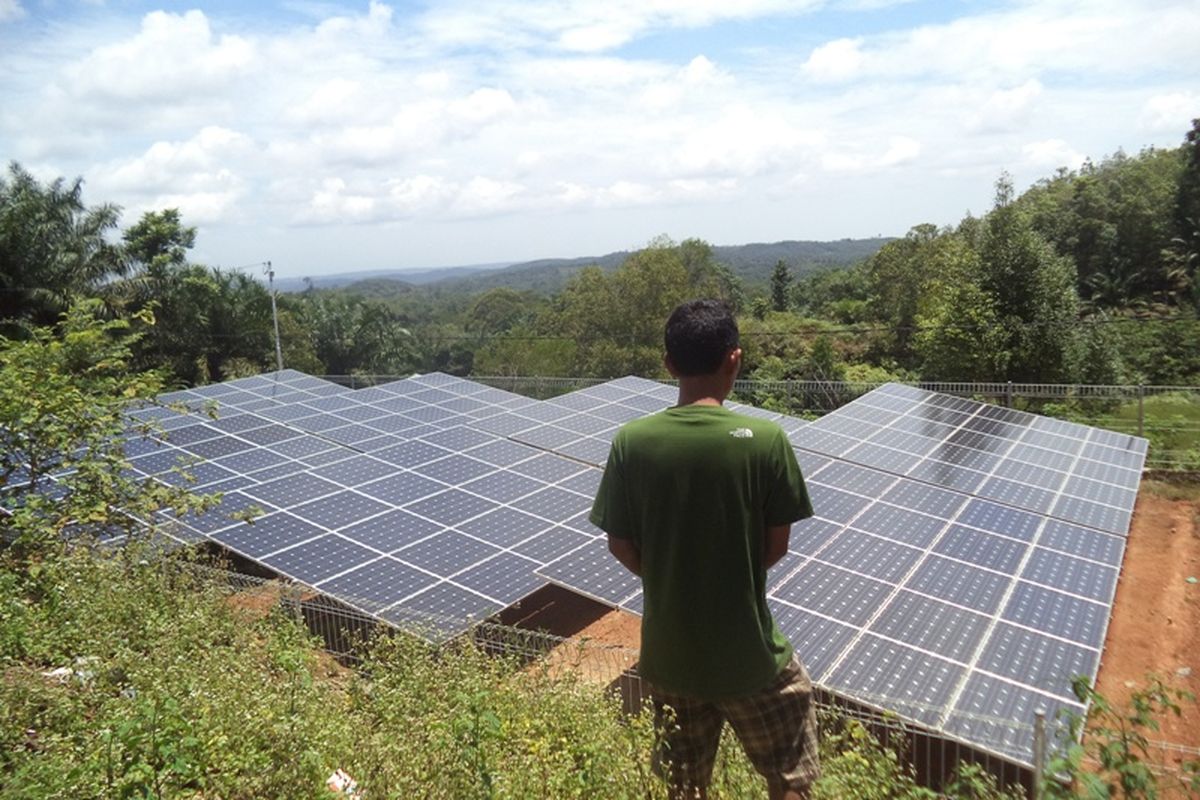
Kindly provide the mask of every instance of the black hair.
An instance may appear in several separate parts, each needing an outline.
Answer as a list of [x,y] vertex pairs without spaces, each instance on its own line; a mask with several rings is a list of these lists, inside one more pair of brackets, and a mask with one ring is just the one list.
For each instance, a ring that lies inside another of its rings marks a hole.
[[717,371],[726,355],[738,346],[739,332],[731,310],[722,300],[700,299],[683,303],[674,310],[667,321],[664,336],[666,353],[679,376],[689,377],[713,374]]

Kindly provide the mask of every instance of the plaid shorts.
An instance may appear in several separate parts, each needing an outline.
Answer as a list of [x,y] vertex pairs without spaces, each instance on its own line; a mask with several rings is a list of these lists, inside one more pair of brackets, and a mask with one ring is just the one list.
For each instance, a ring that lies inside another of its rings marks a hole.
[[755,693],[710,701],[670,694],[651,688],[659,739],[653,762],[654,770],[678,789],[706,788],[709,784],[724,722],[728,720],[755,769],[766,778],[770,788],[777,791],[787,789],[802,791],[819,777],[818,733],[810,678],[799,660],[794,656],[771,685]]

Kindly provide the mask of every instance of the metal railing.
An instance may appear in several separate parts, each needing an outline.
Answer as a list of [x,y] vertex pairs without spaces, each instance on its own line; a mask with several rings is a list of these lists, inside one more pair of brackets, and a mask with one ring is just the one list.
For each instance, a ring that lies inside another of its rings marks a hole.
[[[1145,468],[1152,471],[1200,472],[1200,386],[1171,386],[944,382],[908,382],[909,385],[941,393],[960,396],[1147,438],[1151,441]],[[738,380],[734,388],[736,400],[795,416],[814,418],[834,410],[884,384],[875,382]],[[538,376],[468,376],[470,380],[542,400],[601,383],[606,379]],[[323,378],[353,388],[361,388],[404,378],[408,375],[327,375]]]

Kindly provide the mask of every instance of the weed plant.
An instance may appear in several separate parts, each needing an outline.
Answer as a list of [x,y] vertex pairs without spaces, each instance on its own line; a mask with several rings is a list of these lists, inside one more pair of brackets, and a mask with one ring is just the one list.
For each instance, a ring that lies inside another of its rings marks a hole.
[[[466,640],[441,647],[396,631],[363,643],[364,662],[352,671],[333,661],[282,603],[246,603],[202,571],[188,568],[193,555],[143,551],[136,542],[120,552],[47,546],[35,557],[9,549],[0,556],[0,798],[330,798],[325,779],[337,768],[354,776],[366,798],[665,798],[667,790],[648,768],[655,737],[650,713],[625,714],[618,699],[573,675],[551,674],[539,664],[493,655]],[[823,739],[824,777],[814,791],[817,798],[932,798],[916,784],[898,754],[879,744],[860,726],[849,723]],[[719,755],[710,797],[764,798],[766,789],[727,730]],[[961,795],[994,800],[1008,797],[980,778],[987,792]]]

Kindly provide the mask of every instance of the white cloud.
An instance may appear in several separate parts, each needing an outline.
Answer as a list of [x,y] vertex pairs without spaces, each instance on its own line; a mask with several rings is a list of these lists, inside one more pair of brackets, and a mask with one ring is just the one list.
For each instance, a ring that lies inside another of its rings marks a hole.
[[302,221],[317,223],[350,223],[371,221],[374,217],[376,202],[374,198],[359,194],[347,193],[347,184],[342,178],[326,178],[322,183],[321,188],[314,193],[306,213],[302,217]]
[[802,67],[803,74],[817,81],[828,82],[843,81],[856,77],[863,67],[865,60],[861,47],[862,41],[858,39],[843,38],[829,42],[814,49]]
[[3,23],[23,18],[27,13],[18,0],[0,0],[0,23]]
[[1049,139],[1025,144],[1022,148],[1022,156],[1026,165],[1045,170],[1053,170],[1063,166],[1069,169],[1078,169],[1087,157],[1074,149],[1066,142],[1061,139]]
[[146,210],[179,207],[189,223],[216,222],[226,217],[245,190],[245,181],[232,164],[253,157],[254,146],[250,137],[235,131],[211,126],[203,129],[189,140],[178,142],[159,141],[150,146],[140,157],[99,165],[88,175],[91,188],[128,206],[128,211],[135,216]]
[[939,76],[961,80],[968,77],[994,81],[1000,78],[1023,78],[1045,71],[1067,71],[1106,75],[1138,74],[1155,65],[1169,70],[1183,63],[1195,63],[1195,42],[1200,40],[1200,12],[1194,4],[1182,3],[1153,6],[1108,0],[1083,3],[1063,1],[1017,3],[1008,9],[962,17],[949,22],[865,37],[833,40],[815,49],[804,66],[804,73],[815,80],[840,80],[870,77],[896,82],[919,76]]
[[996,132],[1018,128],[1029,119],[1033,106],[1043,93],[1043,85],[1037,79],[1031,79],[1018,86],[1010,89],[1002,89],[991,92],[975,111],[968,116],[966,124],[969,130],[984,132]]
[[377,37],[387,34],[392,27],[393,9],[385,4],[371,0],[367,15],[355,17],[345,16],[336,16],[325,20],[317,26],[316,35],[327,37],[340,37],[347,34],[354,36]]
[[1191,120],[1200,117],[1200,92],[1181,91],[1153,96],[1145,102],[1140,119],[1140,125],[1143,130],[1168,133],[1175,132],[1181,134],[1190,127]]
[[824,139],[820,133],[799,128],[783,117],[766,109],[739,104],[719,110],[714,119],[683,134],[670,162],[673,171],[688,176],[714,175],[752,176],[792,161],[797,155],[820,145]]
[[354,117],[357,111],[366,104],[363,87],[360,81],[340,76],[322,82],[312,88],[305,100],[297,105],[288,109],[288,116],[302,124],[334,124]]
[[167,101],[174,102],[198,93],[212,93],[228,87],[249,69],[254,59],[254,47],[248,39],[234,35],[215,36],[204,12],[192,10],[180,15],[157,11],[145,15],[138,34],[124,41],[98,47],[81,60],[67,67],[64,89],[73,96],[89,102]]
[[869,173],[894,167],[911,162],[918,158],[922,149],[920,142],[907,136],[894,136],[889,138],[886,148],[881,152],[864,148],[853,150],[841,150],[827,151],[822,158],[822,165],[827,171],[837,173]]
[[821,5],[820,0],[742,0],[734,4],[721,0],[612,0],[602,4],[587,0],[498,0],[486,3],[459,0],[435,5],[422,20],[422,39],[450,46],[473,46],[497,49],[528,47],[540,42],[569,52],[594,53],[614,49],[651,32],[674,28],[700,28],[731,20],[747,20],[782,14],[792,15],[801,14]]

